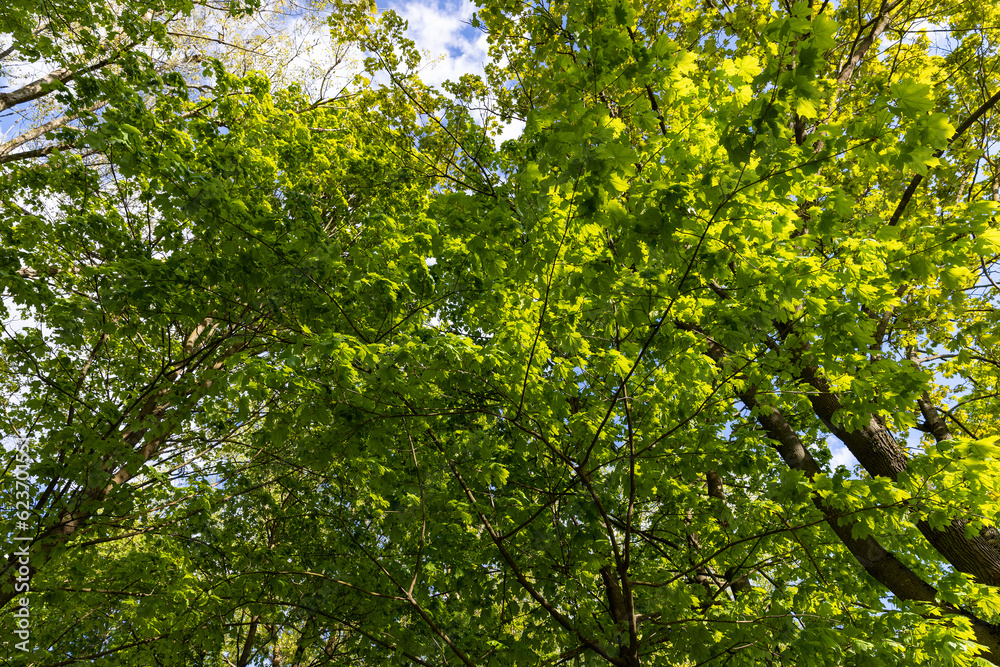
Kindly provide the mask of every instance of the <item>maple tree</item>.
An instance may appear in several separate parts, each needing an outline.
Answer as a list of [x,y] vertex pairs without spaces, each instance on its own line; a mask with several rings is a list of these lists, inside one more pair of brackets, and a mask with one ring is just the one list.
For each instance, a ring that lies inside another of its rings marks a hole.
[[[858,4],[481,2],[472,26],[489,34],[492,60],[483,77],[467,76],[436,92],[419,81],[419,56],[395,14],[342,4],[330,24],[337,43],[355,42],[370,56],[344,105],[318,105],[297,88],[271,87],[267,77],[214,65],[212,100],[152,95],[138,127],[127,109],[109,108],[83,144],[34,158],[29,170],[62,170],[42,187],[25,175],[8,201],[25,210],[5,220],[5,253],[20,260],[5,278],[7,303],[36,322],[4,339],[7,428],[36,432],[32,604],[37,642],[25,665],[101,660],[116,664],[615,664],[1000,664],[997,403],[996,222],[995,107],[999,100],[991,6],[893,0]],[[84,144],[96,147],[118,179],[112,188],[74,155]],[[526,124],[521,137],[497,147],[493,140],[512,119]],[[855,471],[833,463],[841,446],[860,463]]]

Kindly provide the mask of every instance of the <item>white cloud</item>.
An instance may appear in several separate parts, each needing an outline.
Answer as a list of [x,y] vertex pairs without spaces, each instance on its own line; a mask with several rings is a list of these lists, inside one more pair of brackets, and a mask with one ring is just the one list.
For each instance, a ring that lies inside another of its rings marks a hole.
[[438,86],[447,79],[456,80],[463,74],[483,74],[485,65],[488,60],[488,44],[486,34],[470,25],[476,7],[467,0],[441,0],[436,5],[431,2],[411,0],[393,2],[388,5],[408,23],[407,36],[414,41],[418,49],[425,57],[425,66],[420,75],[426,84]]
[[914,44],[920,37],[925,36],[929,39],[931,47],[931,53],[943,56],[953,51],[959,45],[951,38],[951,29],[944,25],[935,23],[925,19],[917,19],[908,28],[902,39],[904,43]]
[[857,460],[844,444],[832,437],[827,439],[827,443],[830,449],[831,455],[831,469],[835,470],[842,465],[852,472],[851,477],[857,477],[856,472],[856,468],[859,464]]
[[[476,9],[474,4],[468,0],[392,0],[387,6],[407,22],[406,36],[413,40],[423,59],[420,76],[424,83],[439,88],[442,83],[449,80],[456,81],[464,74],[483,75],[490,57],[488,40],[485,32],[472,26],[471,21]],[[525,125],[521,122],[511,122],[494,141],[498,145],[507,140],[517,138],[523,131]]]
[[505,141],[518,138],[523,132],[526,124],[522,121],[513,121],[507,125],[497,138],[496,141],[497,145],[501,144]]

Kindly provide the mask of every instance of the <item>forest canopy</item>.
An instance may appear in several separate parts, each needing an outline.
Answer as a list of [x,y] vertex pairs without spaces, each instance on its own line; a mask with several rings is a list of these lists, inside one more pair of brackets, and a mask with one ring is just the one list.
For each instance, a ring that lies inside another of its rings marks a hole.
[[0,339],[1,520],[6,543],[0,582],[2,656],[9,665],[413,666],[1000,665],[1000,253],[998,133],[1000,11],[988,2],[900,0],[855,3],[595,0],[543,1],[478,0],[469,27],[489,40],[485,69],[432,87],[421,78],[426,63],[399,15],[366,2],[17,1],[0,10],[0,273],[4,330]]

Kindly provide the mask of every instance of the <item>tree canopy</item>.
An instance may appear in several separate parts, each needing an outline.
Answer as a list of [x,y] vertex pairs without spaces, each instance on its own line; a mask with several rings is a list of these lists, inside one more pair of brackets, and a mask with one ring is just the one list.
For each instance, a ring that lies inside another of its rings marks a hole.
[[[0,81],[15,82],[18,62],[48,69],[0,94],[0,113],[16,109],[19,119],[0,148],[0,244],[5,330],[0,344],[5,476],[0,492],[8,549],[0,583],[5,660],[16,665],[698,665],[1000,665],[1000,318],[997,132],[999,11],[987,3],[898,0],[873,2],[479,1],[471,26],[490,40],[486,69],[433,89],[420,81],[421,57],[398,16],[363,2],[261,6],[23,1],[0,13]],[[327,21],[330,50],[294,68],[292,29],[310,29]],[[348,85],[331,85],[352,52],[361,59]],[[498,141],[508,123],[524,123],[517,139]]]

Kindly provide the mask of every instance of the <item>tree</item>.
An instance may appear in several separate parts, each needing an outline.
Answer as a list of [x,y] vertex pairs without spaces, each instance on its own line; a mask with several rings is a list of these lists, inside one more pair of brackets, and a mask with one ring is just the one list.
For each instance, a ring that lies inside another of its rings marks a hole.
[[[12,449],[5,452],[5,468],[18,476],[4,487],[5,531],[17,552],[4,555],[2,599],[10,612],[30,611],[31,638],[4,658],[51,663],[67,660],[206,661],[233,650],[249,661],[254,636],[285,643],[299,619],[280,614],[244,616],[245,605],[257,601],[241,580],[220,591],[217,580],[232,573],[229,558],[213,561],[220,543],[230,544],[242,527],[230,524],[221,536],[203,515],[213,501],[232,498],[257,465],[244,439],[289,378],[232,385],[228,379],[257,355],[277,356],[311,325],[330,334],[345,320],[353,333],[401,325],[381,317],[390,277],[420,281],[428,269],[409,242],[399,242],[400,229],[418,230],[426,190],[392,153],[394,142],[372,118],[341,109],[293,84],[271,95],[271,81],[246,62],[180,51],[198,35],[188,28],[185,46],[173,42],[177,16],[153,23],[143,7],[108,8],[108,23],[74,13],[55,45],[46,42],[51,14],[30,37],[12,30],[11,54],[57,60],[64,65],[48,78],[65,85],[51,90],[45,82],[18,87],[5,101],[27,107],[54,96],[66,108],[55,125],[44,116],[9,144],[15,148],[44,137],[42,146],[7,154],[4,163],[4,307],[15,314],[4,336],[5,433],[36,435],[29,461]],[[143,14],[143,32],[102,62],[81,50],[81,25],[100,26],[104,44],[120,44],[131,14]],[[4,614],[12,639],[21,617]],[[22,593],[30,575],[32,594]]]
[[[482,3],[474,24],[490,36],[494,59],[484,78],[465,77],[439,94],[419,82],[417,56],[394,16],[347,4],[332,28],[356,36],[390,86],[358,89],[357,109],[378,110],[377,128],[360,121],[360,111],[320,110],[251,81],[255,94],[217,105],[228,134],[207,131],[189,159],[145,162],[134,172],[157,207],[156,230],[183,213],[171,246],[138,274],[125,258],[104,270],[132,330],[101,342],[106,383],[130,390],[135,365],[176,367],[141,334],[162,313],[184,313],[183,333],[225,321],[229,345],[207,350],[166,412],[184,404],[168,431],[177,444],[203,439],[212,452],[185,487],[160,479],[174,465],[158,450],[87,526],[60,542],[59,560],[34,575],[45,619],[72,604],[125,620],[111,633],[97,621],[52,638],[47,665],[91,655],[122,663],[419,664],[963,664],[1000,663],[996,442],[996,191],[993,114],[997,101],[992,8],[899,1],[864,5],[627,3]],[[11,400],[19,419],[44,419],[33,475],[48,480],[78,409],[66,393],[103,334],[98,313],[81,318],[66,288],[37,297],[49,314],[81,321],[75,353],[60,339],[43,356],[8,346],[11,379],[33,374],[40,384],[28,400]],[[202,215],[188,177],[162,175],[190,163],[208,183],[238,175]],[[74,475],[100,475],[105,435],[82,438]],[[524,135],[496,149],[489,137],[510,118],[525,121]],[[135,448],[162,445],[136,403]],[[226,364],[225,389],[195,393],[206,381],[211,363]],[[832,464],[831,444],[845,446],[861,465],[855,472]],[[162,260],[186,267],[181,282],[156,268]],[[56,501],[40,525],[62,526]],[[52,242],[53,224],[34,243]],[[246,112],[256,123],[228,121]]]

